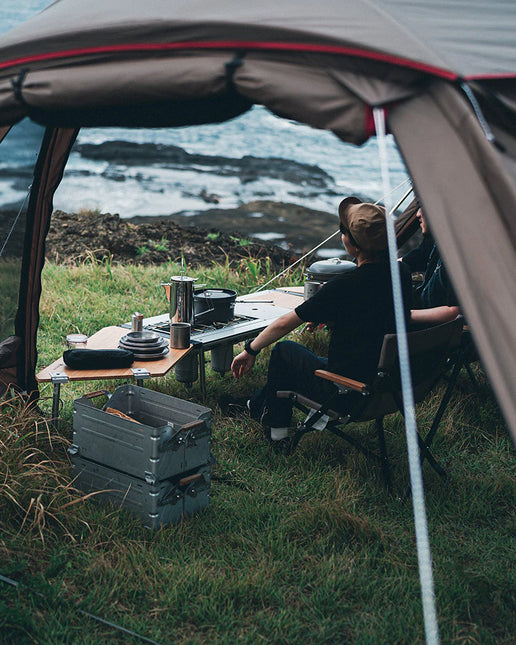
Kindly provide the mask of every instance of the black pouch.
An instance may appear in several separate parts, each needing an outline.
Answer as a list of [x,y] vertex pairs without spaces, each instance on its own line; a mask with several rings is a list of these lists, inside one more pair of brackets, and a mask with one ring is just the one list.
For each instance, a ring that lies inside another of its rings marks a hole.
[[135,361],[133,351],[122,349],[74,349],[63,352],[63,359],[66,365],[70,368],[80,370],[120,368],[128,367]]

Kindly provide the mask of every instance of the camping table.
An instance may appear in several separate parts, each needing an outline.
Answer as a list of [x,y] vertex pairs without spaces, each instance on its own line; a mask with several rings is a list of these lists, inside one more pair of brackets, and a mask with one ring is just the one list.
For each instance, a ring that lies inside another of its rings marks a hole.
[[[142,385],[144,380],[153,377],[165,376],[173,367],[193,349],[200,353],[200,383],[202,400],[206,398],[204,363],[204,351],[218,342],[207,335],[202,340],[200,336],[194,337],[194,343],[186,350],[171,349],[163,359],[150,361],[135,361],[131,367],[125,368],[94,370],[74,370],[67,367],[61,357],[35,375],[38,383],[50,382],[54,384],[52,415],[53,422],[57,423],[59,413],[60,391],[61,385],[73,381],[100,380],[134,378],[138,385]],[[293,309],[303,300],[304,287],[288,287],[268,290],[239,297],[235,307],[235,313],[250,314],[255,308],[260,310],[257,318],[235,329],[234,333],[225,335],[223,340],[237,342],[254,337],[276,318]],[[106,327],[97,332],[88,339],[87,347],[91,349],[117,349],[120,338],[128,332],[127,325]],[[147,320],[168,319],[168,314]]]
[[[157,377],[166,375],[170,369],[191,351],[192,347],[185,349],[176,349],[170,348],[169,353],[163,358],[159,360],[146,361],[140,360],[133,363],[131,367],[123,368],[87,370],[76,370],[68,368],[61,357],[36,375],[36,380],[40,383],[50,382],[54,384],[52,415],[52,423],[57,423],[59,413],[60,385],[72,381],[100,380],[134,378],[139,386],[143,385],[143,381],[152,377]],[[92,349],[114,349],[118,347],[119,340],[127,333],[127,329],[117,326],[104,327],[88,339],[87,348]]]

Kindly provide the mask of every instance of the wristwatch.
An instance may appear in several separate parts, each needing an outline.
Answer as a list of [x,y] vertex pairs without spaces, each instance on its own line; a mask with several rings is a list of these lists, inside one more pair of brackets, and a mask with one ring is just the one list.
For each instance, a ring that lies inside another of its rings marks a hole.
[[260,352],[262,350],[253,350],[251,347],[251,343],[253,339],[247,339],[244,345],[244,348],[247,353],[252,356],[257,356]]

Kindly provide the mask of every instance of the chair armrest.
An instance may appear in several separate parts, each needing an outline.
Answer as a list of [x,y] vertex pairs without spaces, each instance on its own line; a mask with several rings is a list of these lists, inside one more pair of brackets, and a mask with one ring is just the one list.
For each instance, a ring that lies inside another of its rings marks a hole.
[[342,386],[362,393],[367,392],[367,385],[361,382],[356,381],[351,379],[322,369],[315,370],[315,375],[319,377],[330,381]]

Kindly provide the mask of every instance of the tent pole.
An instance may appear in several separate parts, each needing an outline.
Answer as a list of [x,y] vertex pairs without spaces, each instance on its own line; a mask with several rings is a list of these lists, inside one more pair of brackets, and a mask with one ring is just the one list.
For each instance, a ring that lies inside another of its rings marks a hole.
[[383,108],[374,108],[374,118],[379,151],[386,216],[388,244],[392,283],[399,356],[408,457],[412,493],[418,562],[426,640],[428,645],[439,645],[439,637],[427,520],[426,515],[422,473],[419,451],[414,399],[408,349],[407,334],[404,313],[399,264],[397,260],[398,253],[391,196],[385,128],[385,114]]

